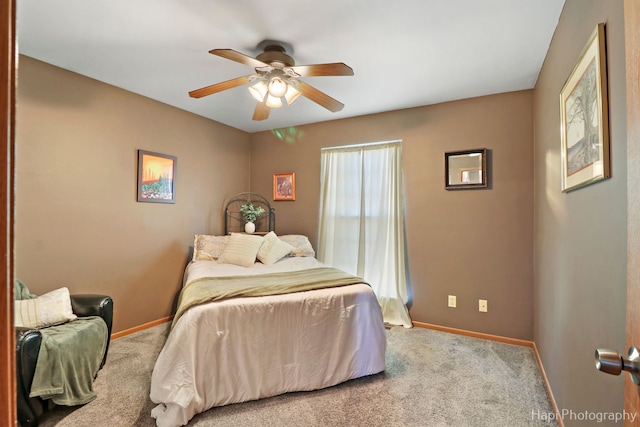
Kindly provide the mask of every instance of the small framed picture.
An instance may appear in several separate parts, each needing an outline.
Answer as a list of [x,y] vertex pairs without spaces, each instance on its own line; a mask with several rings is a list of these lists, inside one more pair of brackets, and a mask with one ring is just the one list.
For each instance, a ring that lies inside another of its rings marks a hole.
[[176,179],[177,157],[143,150],[138,150],[138,168],[137,191],[137,202],[164,203],[175,203],[175,189]]
[[445,189],[449,190],[481,188],[487,188],[488,184],[487,177],[487,148],[478,149],[450,152],[445,152],[445,159],[444,163],[445,169]]
[[295,173],[291,172],[292,173],[282,173],[273,175],[273,201],[294,201],[296,196]]

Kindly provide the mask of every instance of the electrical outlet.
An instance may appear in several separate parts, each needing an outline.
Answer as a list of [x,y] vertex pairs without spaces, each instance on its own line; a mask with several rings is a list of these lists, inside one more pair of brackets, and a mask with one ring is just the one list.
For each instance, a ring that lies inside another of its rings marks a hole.
[[449,295],[448,298],[448,307],[456,308],[456,296],[452,295]]
[[479,300],[479,311],[482,312],[488,312],[488,305],[487,300]]

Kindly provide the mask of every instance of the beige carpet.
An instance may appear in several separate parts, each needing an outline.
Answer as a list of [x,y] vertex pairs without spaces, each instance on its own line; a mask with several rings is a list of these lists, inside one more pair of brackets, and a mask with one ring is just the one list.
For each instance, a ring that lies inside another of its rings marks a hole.
[[[407,329],[396,327],[387,331],[386,372],[352,381],[331,388],[310,392],[291,393],[267,399],[215,408],[198,415],[191,420],[190,426],[400,426],[549,426],[542,417],[553,412],[532,349],[528,348],[419,328]],[[150,377],[154,364],[168,333],[168,323],[112,341],[106,366],[101,370],[94,386],[99,398],[85,406],[77,408],[56,408],[41,420],[41,426],[104,427],[155,426],[149,412],[155,406],[149,399]]]

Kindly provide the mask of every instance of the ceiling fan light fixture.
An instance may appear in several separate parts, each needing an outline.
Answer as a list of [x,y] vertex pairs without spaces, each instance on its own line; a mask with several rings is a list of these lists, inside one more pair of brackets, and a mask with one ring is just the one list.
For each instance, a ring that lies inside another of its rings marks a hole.
[[264,102],[266,97],[268,93],[268,89],[267,85],[264,81],[260,81],[254,85],[249,87],[248,89],[252,96],[259,102]]
[[268,94],[266,99],[265,101],[265,105],[270,108],[279,108],[283,106],[281,98],[277,97],[274,97],[269,94]]
[[288,105],[291,105],[294,101],[298,99],[298,97],[302,94],[298,90],[293,87],[293,85],[289,84],[286,92],[284,96]]
[[270,95],[274,97],[279,98],[283,97],[287,91],[288,87],[287,83],[279,77],[274,77],[269,81],[268,86],[268,90]]
[[253,120],[264,120],[268,118],[270,108],[280,108],[284,105],[290,105],[301,95],[332,112],[340,112],[345,105],[326,94],[298,79],[302,77],[327,76],[350,76],[354,74],[352,68],[342,62],[296,66],[295,61],[287,52],[294,53],[291,45],[275,40],[263,40],[257,47],[264,52],[254,58],[231,49],[212,49],[209,53],[254,68],[254,73],[193,90],[188,93],[191,98],[199,98],[247,84],[251,85],[248,89],[252,96],[258,103],[255,108]]

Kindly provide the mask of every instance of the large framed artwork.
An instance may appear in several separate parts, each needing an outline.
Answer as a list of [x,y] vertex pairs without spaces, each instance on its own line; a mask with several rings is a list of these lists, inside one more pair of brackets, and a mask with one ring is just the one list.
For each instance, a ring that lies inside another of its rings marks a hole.
[[292,173],[279,173],[273,175],[273,200],[278,201],[294,201],[296,196],[295,173],[291,172]]
[[560,92],[561,126],[562,192],[568,192],[610,177],[609,133],[608,112],[605,31],[604,24],[600,23],[593,32],[582,52],[577,64]]
[[138,165],[137,198],[137,202],[168,203],[175,203],[175,192],[177,161],[177,157],[143,150],[138,150]]

